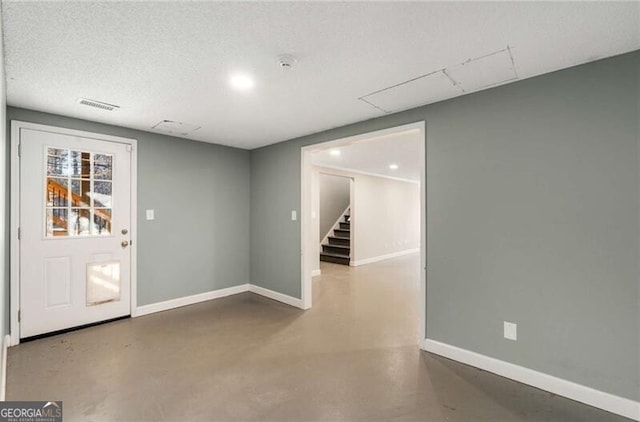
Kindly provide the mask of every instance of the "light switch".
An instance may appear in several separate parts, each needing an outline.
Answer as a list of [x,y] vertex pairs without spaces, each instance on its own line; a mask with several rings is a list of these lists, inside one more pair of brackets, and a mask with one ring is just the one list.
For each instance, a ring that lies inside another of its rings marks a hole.
[[291,219],[292,221],[296,221],[297,219],[297,212],[294,210],[292,210],[291,213]]
[[154,220],[155,218],[154,214],[154,210],[153,209],[150,209],[146,210],[146,220]]
[[504,321],[504,338],[515,341],[517,341],[517,324]]

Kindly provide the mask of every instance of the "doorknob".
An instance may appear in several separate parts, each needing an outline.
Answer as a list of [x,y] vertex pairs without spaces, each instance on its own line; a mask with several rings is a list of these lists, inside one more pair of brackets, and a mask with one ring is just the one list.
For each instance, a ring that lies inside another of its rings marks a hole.
[[125,248],[129,245],[129,242],[127,241],[122,241],[121,244],[122,247]]
[[125,235],[128,233],[128,230],[126,229],[122,229],[121,232],[124,236]]

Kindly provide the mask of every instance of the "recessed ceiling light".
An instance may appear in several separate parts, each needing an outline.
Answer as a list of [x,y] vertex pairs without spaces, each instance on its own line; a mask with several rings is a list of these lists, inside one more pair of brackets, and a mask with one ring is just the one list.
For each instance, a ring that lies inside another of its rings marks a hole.
[[389,169],[394,170],[396,170],[400,167],[396,164],[390,164],[389,167]]
[[245,74],[237,74],[231,76],[229,82],[234,89],[242,91],[246,91],[251,89],[254,85],[254,80],[249,76]]
[[330,155],[335,156],[339,156],[341,155],[341,151],[337,149],[334,149],[330,150]]

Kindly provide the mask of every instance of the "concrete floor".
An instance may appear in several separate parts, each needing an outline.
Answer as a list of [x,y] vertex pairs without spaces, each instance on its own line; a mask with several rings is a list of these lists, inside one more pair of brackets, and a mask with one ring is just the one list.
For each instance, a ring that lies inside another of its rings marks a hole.
[[418,256],[414,255],[355,268],[323,263],[322,276],[314,279],[314,308],[306,312],[248,293],[134,319],[123,320],[11,347],[8,357],[8,400],[64,400],[64,421],[316,421],[582,421],[622,421],[626,419],[418,350]]

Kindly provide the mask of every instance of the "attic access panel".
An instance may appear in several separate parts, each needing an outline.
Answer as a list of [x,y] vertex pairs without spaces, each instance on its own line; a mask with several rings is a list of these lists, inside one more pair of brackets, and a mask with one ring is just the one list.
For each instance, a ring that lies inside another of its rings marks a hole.
[[163,120],[151,128],[154,130],[170,134],[179,135],[187,135],[201,128],[201,127],[196,125],[180,122],[168,120]]
[[401,83],[375,92],[364,96],[359,99],[387,113],[399,111],[416,107],[456,96],[462,92],[446,74],[443,70],[439,70]]
[[458,65],[446,69],[447,74],[451,77],[456,84],[466,92],[471,92],[514,80],[518,78],[510,49],[508,48],[480,57],[468,60]]

